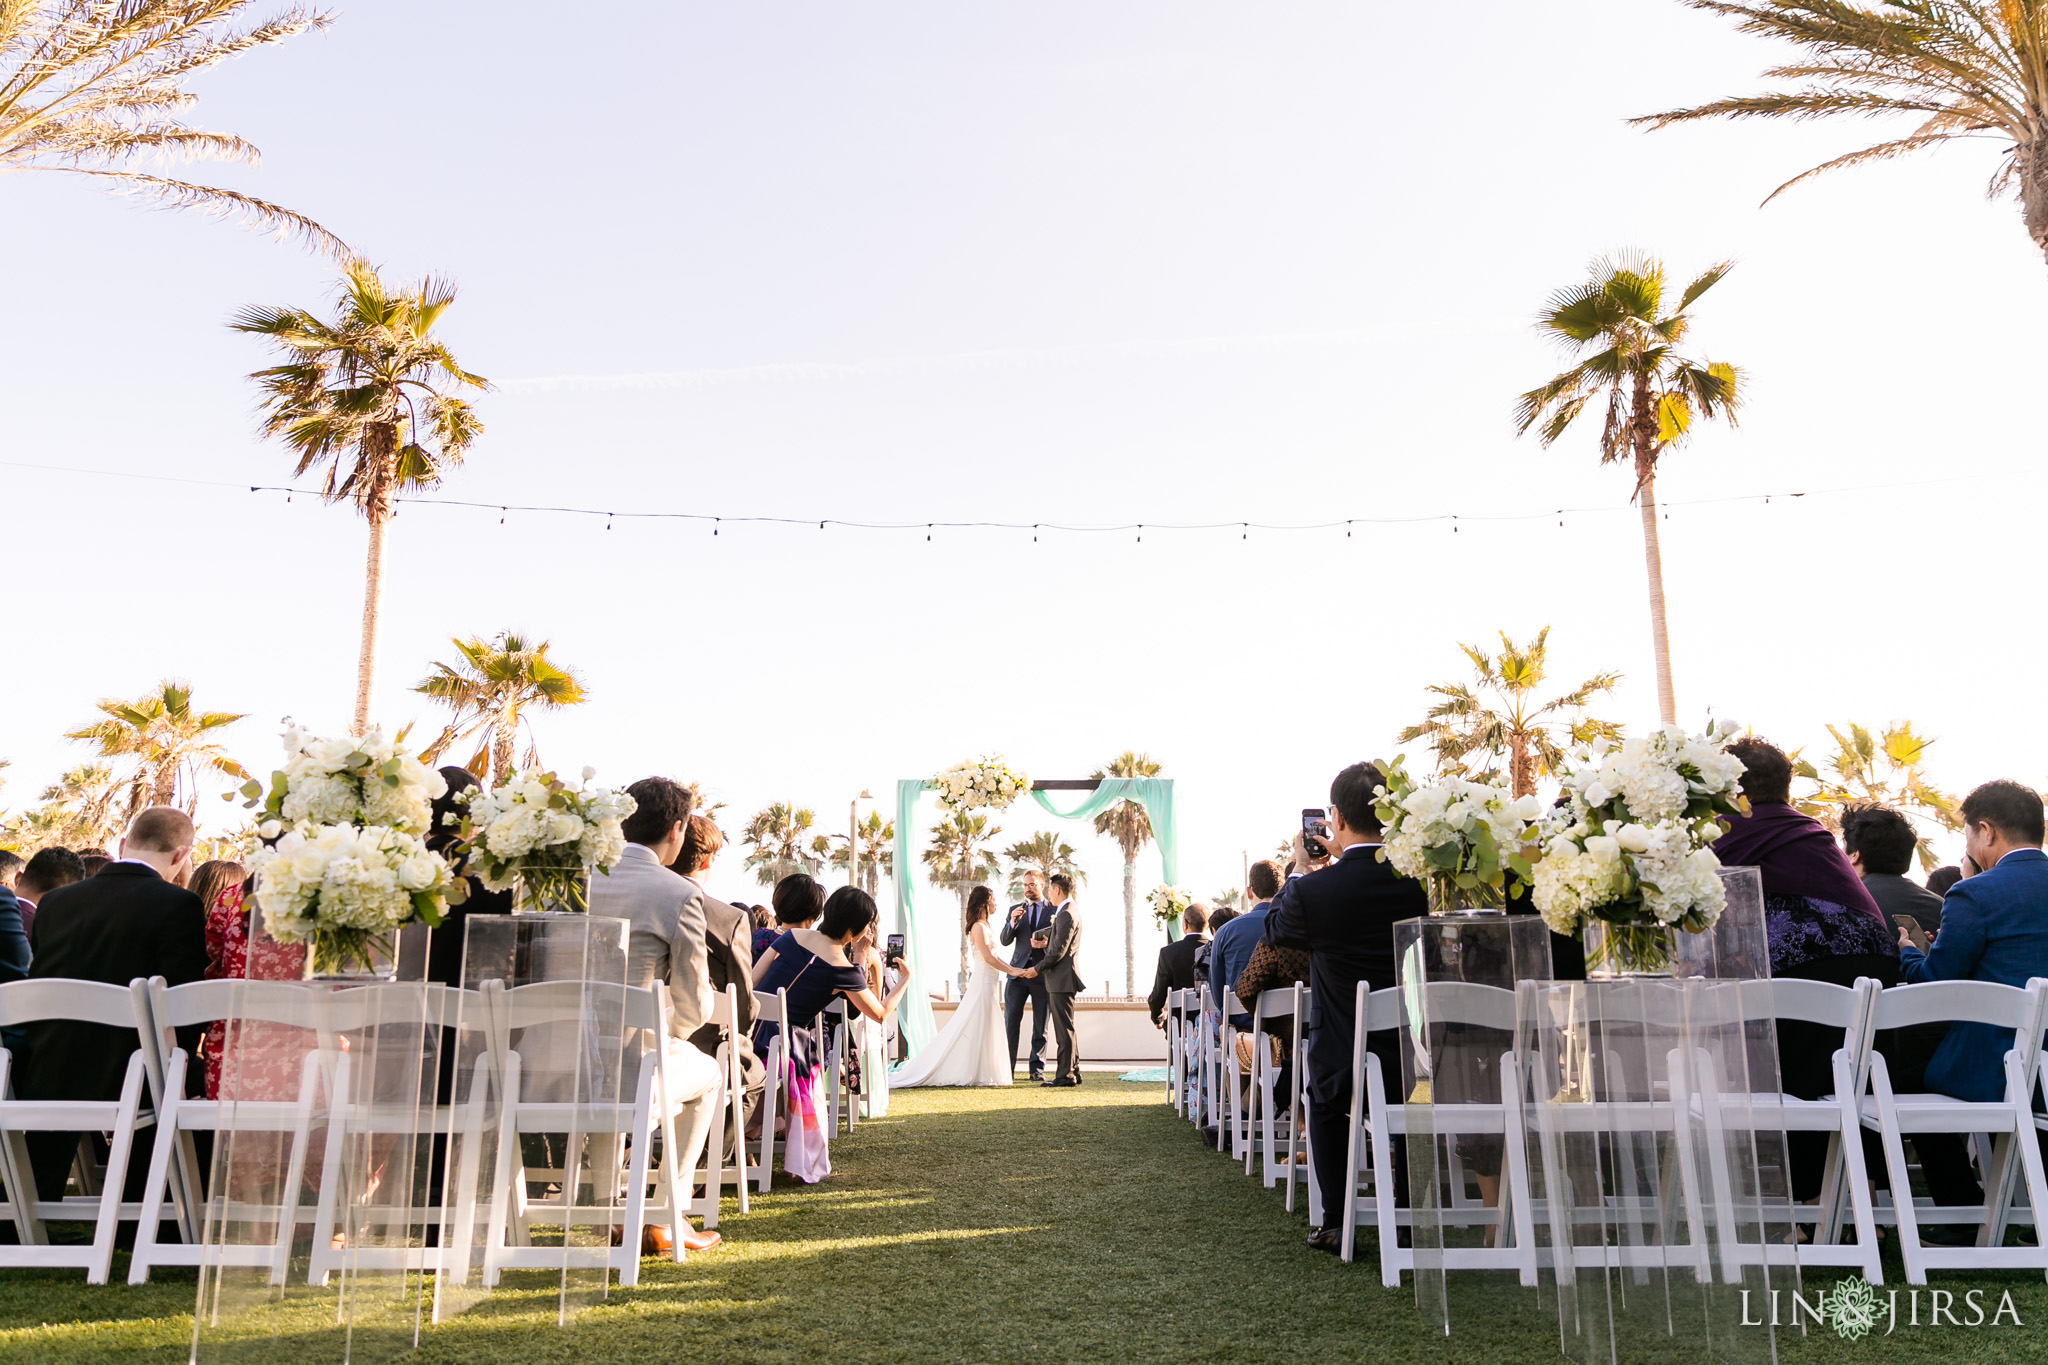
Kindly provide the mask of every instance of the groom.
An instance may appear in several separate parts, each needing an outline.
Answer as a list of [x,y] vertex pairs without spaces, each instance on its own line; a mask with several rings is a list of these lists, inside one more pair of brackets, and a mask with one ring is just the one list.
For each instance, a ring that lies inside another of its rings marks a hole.
[[1081,1085],[1075,1025],[1074,998],[1083,986],[1076,962],[1081,927],[1073,907],[1073,882],[1070,875],[1056,871],[1048,881],[1056,908],[1048,929],[1033,937],[1032,944],[1045,950],[1037,966],[1039,977],[1045,983],[1057,1048],[1057,1059],[1054,1079],[1042,1083],[1049,1088]]
[[[1031,1004],[1032,1030],[1029,1060],[1030,1080],[1043,1081],[1043,1058],[1049,1008],[1043,975],[1027,977],[1012,976],[1006,979],[1004,1015],[1010,1056],[1014,1071],[1025,1005]],[[1019,969],[1037,965],[1040,954],[1030,941],[1050,927],[1054,906],[1044,900],[1045,874],[1033,869],[1023,874],[1024,902],[1011,908],[1008,920],[1000,931],[1001,943],[1012,948],[1011,966]]]

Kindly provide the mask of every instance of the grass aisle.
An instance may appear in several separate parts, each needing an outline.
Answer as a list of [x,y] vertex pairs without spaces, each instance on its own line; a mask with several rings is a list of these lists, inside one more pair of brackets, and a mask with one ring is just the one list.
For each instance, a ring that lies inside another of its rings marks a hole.
[[[683,1265],[649,1261],[635,1290],[617,1292],[564,1333],[553,1325],[553,1294],[533,1288],[503,1291],[464,1319],[430,1330],[416,1362],[613,1361],[812,1362],[1385,1360],[1538,1364],[1559,1359],[1554,1317],[1522,1291],[1460,1290],[1456,1336],[1436,1338],[1423,1328],[1409,1291],[1384,1291],[1371,1262],[1347,1266],[1302,1247],[1305,1219],[1211,1151],[1159,1099],[1160,1087],[1095,1079],[1077,1091],[914,1091],[895,1095],[895,1112],[834,1146],[835,1176],[813,1189],[782,1183],[745,1218],[727,1221],[728,1245]],[[76,1276],[0,1270],[0,1362],[183,1361],[194,1289],[190,1273],[143,1288],[84,1288]],[[1911,1360],[2048,1361],[2048,1294],[2040,1276],[1944,1277],[1942,1288],[2011,1287],[2024,1327],[1907,1331],[1851,1344],[1824,1332],[1786,1347],[1787,1362]],[[1635,1360],[1699,1358],[1662,1352]]]

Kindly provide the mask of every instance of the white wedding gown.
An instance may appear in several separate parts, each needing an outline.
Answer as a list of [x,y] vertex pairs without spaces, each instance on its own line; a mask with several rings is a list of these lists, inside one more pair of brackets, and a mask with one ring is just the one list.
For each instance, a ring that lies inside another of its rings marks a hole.
[[930,1045],[916,1053],[887,1078],[890,1090],[919,1087],[1012,1086],[1015,1060],[1007,1055],[1008,1045],[1003,1016],[1000,984],[1007,978],[984,960],[988,947],[984,920],[970,930],[975,949],[969,986],[954,1014]]

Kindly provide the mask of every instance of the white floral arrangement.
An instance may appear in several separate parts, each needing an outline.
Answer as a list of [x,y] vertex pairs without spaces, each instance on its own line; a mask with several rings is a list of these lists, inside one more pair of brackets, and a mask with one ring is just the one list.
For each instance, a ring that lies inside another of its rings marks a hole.
[[1384,831],[1379,857],[1407,876],[1421,880],[1429,887],[1432,911],[1444,914],[1458,908],[1499,908],[1505,901],[1507,876],[1513,872],[1518,888],[1529,880],[1542,804],[1535,796],[1514,797],[1506,785],[1451,777],[1419,784],[1406,771],[1402,757],[1383,764],[1384,782],[1375,789],[1376,812]]
[[448,819],[457,826],[466,869],[493,891],[506,891],[523,880],[531,890],[539,883],[552,883],[575,908],[585,908],[582,875],[587,868],[607,875],[625,850],[622,822],[638,808],[635,799],[623,791],[588,786],[596,771],[586,766],[580,787],[571,787],[552,773],[528,768],[491,790],[476,789],[462,795],[463,812]]
[[1576,935],[1595,919],[1638,935],[1654,966],[1667,929],[1703,932],[1714,926],[1726,904],[1712,843],[1727,829],[1726,817],[1749,812],[1740,788],[1743,764],[1725,749],[1738,727],[1724,720],[1695,737],[1668,725],[1613,748],[1604,740],[1572,754],[1560,776],[1569,804],[1550,814],[1533,880],[1535,906],[1553,931]]
[[999,755],[959,763],[935,775],[930,781],[938,791],[941,806],[958,813],[982,808],[1005,809],[1032,785],[1028,775],[1008,767]]
[[274,772],[268,792],[253,779],[241,788],[251,807],[261,804],[263,822],[284,827],[344,825],[379,826],[421,836],[430,832],[432,802],[446,793],[447,785],[439,771],[402,750],[404,734],[388,739],[375,727],[363,735],[329,739],[312,736],[290,724],[283,734],[285,757],[283,768]]
[[1148,901],[1157,922],[1163,926],[1179,923],[1186,910],[1193,904],[1193,897],[1187,890],[1176,886],[1162,884],[1148,893]]
[[265,835],[271,842],[250,856],[266,932],[279,943],[313,943],[313,970],[322,972],[374,967],[376,948],[389,958],[391,933],[416,919],[437,926],[447,902],[464,900],[464,888],[444,859],[414,834],[385,826],[306,823]]

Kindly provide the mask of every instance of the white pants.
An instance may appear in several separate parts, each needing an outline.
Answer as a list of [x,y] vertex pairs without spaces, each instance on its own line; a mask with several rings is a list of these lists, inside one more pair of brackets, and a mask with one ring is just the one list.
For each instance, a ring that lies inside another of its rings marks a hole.
[[713,1119],[717,1092],[726,1078],[717,1062],[686,1039],[667,1038],[665,1054],[665,1077],[670,1113],[676,1118],[677,1150],[672,1156],[681,1162],[673,1167],[688,1192],[702,1157]]

